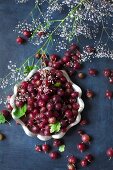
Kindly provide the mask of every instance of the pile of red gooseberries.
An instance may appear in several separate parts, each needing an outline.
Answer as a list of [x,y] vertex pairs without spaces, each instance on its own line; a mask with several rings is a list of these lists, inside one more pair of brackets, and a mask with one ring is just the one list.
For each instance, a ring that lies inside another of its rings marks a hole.
[[[79,47],[75,44],[72,44],[69,49],[65,53],[62,59],[58,59],[58,55],[54,54],[49,56],[49,60],[45,60],[46,65],[53,68],[50,70],[37,71],[31,78],[28,82],[21,82],[20,86],[18,89],[18,93],[15,101],[16,107],[21,107],[25,104],[27,104],[27,110],[26,115],[20,119],[24,122],[31,132],[38,134],[38,133],[44,136],[50,136],[57,132],[51,132],[50,124],[60,123],[60,131],[66,132],[68,126],[75,121],[78,114],[79,105],[77,102],[77,98],[79,94],[72,88],[72,84],[69,82],[67,80],[63,74],[62,69],[66,70],[71,77],[76,71],[76,73],[78,78],[83,79],[87,76],[98,76],[98,71],[94,68],[89,68],[87,75],[79,71],[81,68]],[[76,170],[79,163],[83,167],[85,167],[91,163],[95,158],[91,154],[87,154],[83,159],[79,161],[77,157],[73,155],[68,156],[67,161],[67,170]],[[48,153],[49,157],[53,160],[58,159],[61,153],[57,150],[52,152],[52,148],[46,143],[42,145],[35,145],[35,152],[41,152]],[[78,133],[81,137],[81,141],[76,147],[80,152],[84,152],[87,148],[91,141],[91,137],[87,134],[81,130],[79,130]],[[107,69],[103,70],[103,74],[109,81],[109,83],[113,84],[113,70]],[[7,110],[1,110],[2,114],[7,118],[10,113],[9,113],[12,109],[12,108],[9,102],[10,100],[10,95],[8,98]],[[53,147],[57,148],[64,144],[60,139],[53,139]],[[90,89],[86,89],[86,97],[90,99],[94,97],[95,93]],[[105,93],[106,98],[111,99],[113,96],[112,90],[107,89]],[[113,148],[109,148],[106,152],[106,155],[111,159],[113,156]],[[33,34],[29,31],[24,30],[23,34],[26,38],[30,38]],[[25,41],[25,39],[19,36],[16,40],[18,44],[23,44]],[[87,124],[87,120],[82,120],[80,123],[82,126]],[[42,32],[37,34],[39,37],[44,36],[45,33]],[[87,51],[94,52],[94,51],[89,45]],[[36,58],[38,59],[43,55],[39,54],[36,54]]]

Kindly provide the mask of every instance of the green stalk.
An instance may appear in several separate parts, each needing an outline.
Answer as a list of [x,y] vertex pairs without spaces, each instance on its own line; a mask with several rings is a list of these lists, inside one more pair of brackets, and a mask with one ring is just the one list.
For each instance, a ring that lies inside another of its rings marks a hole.
[[38,52],[42,51],[44,47],[45,47],[48,42],[50,38],[59,27],[61,24],[65,22],[65,21],[70,15],[71,14],[77,10],[82,4],[85,0],[82,0],[81,2],[70,11],[66,17],[63,17],[65,18],[61,20],[61,21],[57,26],[52,32],[49,36],[46,41],[43,45],[37,52]]

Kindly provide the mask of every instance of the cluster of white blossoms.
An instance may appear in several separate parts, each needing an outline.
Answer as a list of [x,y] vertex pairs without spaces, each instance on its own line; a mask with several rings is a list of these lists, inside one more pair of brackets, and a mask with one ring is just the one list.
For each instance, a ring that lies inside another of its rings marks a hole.
[[7,99],[5,98],[8,98],[3,96],[8,96],[10,91],[12,91],[12,87],[14,87],[14,85],[22,80],[24,76],[22,76],[24,75],[20,72],[15,71],[17,70],[17,65],[11,61],[10,60],[7,67],[9,74],[3,78],[0,78],[0,95],[1,93],[0,100],[0,104],[5,104],[7,103]]
[[[29,15],[28,19],[22,22],[19,22],[15,28],[14,32],[15,31],[19,33],[23,33],[21,32],[26,29],[32,31],[33,33],[35,32],[30,40],[34,45],[40,46],[47,41],[46,45],[49,47],[49,43],[54,43],[56,47],[56,51],[58,52],[63,49],[66,49],[66,44],[68,44],[77,39],[78,40],[81,35],[85,37],[86,38],[93,39],[95,44],[96,41],[97,43],[97,36],[101,38],[100,42],[102,43],[102,39],[104,34],[108,34],[107,35],[111,41],[112,40],[113,34],[112,26],[113,22],[111,22],[113,19],[113,6],[111,2],[107,0],[74,0],[36,0],[34,8]],[[40,37],[36,35],[38,31],[42,31],[46,32],[45,36]],[[37,12],[37,14],[38,18],[33,14]],[[108,27],[109,23],[110,20],[111,26],[112,27]],[[44,9],[46,5],[46,10],[42,10]]]
[[15,0],[17,4],[18,3],[25,3],[30,0]]

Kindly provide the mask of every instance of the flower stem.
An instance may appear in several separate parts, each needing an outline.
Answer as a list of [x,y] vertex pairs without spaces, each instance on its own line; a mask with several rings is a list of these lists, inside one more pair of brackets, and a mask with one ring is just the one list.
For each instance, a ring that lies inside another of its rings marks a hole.
[[62,25],[60,24],[63,24],[68,17],[72,14],[74,13],[72,12],[74,12],[82,5],[85,0],[81,0],[79,4],[72,9],[67,15],[67,16],[62,19],[61,21],[51,33],[43,45],[37,52],[39,52],[43,50],[43,47],[44,49],[50,39],[51,35],[52,37],[53,35],[57,29]]

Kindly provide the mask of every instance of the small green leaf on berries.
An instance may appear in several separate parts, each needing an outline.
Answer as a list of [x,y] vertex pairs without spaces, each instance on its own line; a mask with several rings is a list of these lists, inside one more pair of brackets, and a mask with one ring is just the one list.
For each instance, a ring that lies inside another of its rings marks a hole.
[[37,67],[32,65],[33,66],[26,66],[24,69],[24,74],[29,74],[31,70],[32,71],[34,69],[38,68]]
[[61,87],[61,83],[59,82],[57,82],[53,85],[56,87]]
[[50,124],[50,133],[52,133],[56,132],[56,133],[60,131],[61,127],[61,123],[59,122],[54,123],[56,124]]
[[59,145],[59,150],[60,152],[64,152],[65,150],[65,145],[61,145],[60,147]]
[[0,115],[0,124],[2,124],[6,122],[6,120],[3,114],[1,112]]
[[16,118],[20,118],[25,115],[25,114],[27,110],[27,106],[26,103],[23,107],[19,108],[17,108],[15,112],[12,114],[14,114]]

